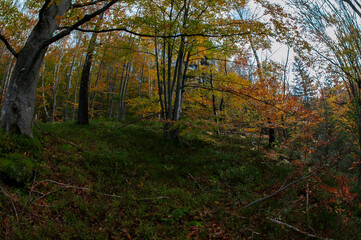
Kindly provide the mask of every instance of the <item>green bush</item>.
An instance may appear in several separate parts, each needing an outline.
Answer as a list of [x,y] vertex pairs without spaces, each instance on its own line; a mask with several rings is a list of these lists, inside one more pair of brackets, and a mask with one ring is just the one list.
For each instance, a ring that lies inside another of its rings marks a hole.
[[18,153],[12,153],[14,154],[5,155],[0,157],[0,175],[3,180],[13,182],[15,183],[22,184],[29,180],[32,177],[33,173],[34,165],[32,161],[28,158],[25,156]]

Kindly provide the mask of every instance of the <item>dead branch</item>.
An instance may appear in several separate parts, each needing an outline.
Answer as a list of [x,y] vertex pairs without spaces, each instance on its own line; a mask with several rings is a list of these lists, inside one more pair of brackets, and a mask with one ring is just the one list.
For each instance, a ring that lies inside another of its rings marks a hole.
[[74,8],[79,8],[93,5],[106,1],[104,0],[95,0],[95,1],[84,3],[73,4],[71,7]]
[[203,189],[193,176],[188,172],[188,174],[196,184],[203,192]]
[[329,238],[323,238],[318,236],[314,234],[309,233],[299,229],[293,226],[278,220],[270,218],[268,218],[271,222],[282,225],[298,232],[309,237],[316,238],[316,239],[329,240],[333,240]]
[[2,186],[0,186],[0,189],[6,197],[10,199],[12,205],[16,218],[17,221],[19,221],[17,210],[15,206],[13,198],[8,194]]
[[[73,186],[73,185],[63,183],[52,180],[46,179],[36,183],[35,186],[31,189],[34,189],[39,185],[42,183],[48,182],[51,183],[56,184],[62,187],[63,188],[69,188],[86,191],[93,192],[100,195],[111,197],[119,198],[123,198],[122,196],[113,194],[108,194],[96,191],[86,187]],[[49,195],[54,192],[59,191],[57,190],[55,191],[53,191],[47,194],[44,194],[46,195],[40,198],[42,198],[48,195]]]
[[34,173],[34,176],[32,186],[29,193],[27,198],[27,202],[24,205],[21,212],[21,216],[23,214],[25,209],[31,202],[32,201],[31,196],[33,192],[34,186],[37,176],[37,168]]
[[165,199],[169,199],[170,197],[161,196],[159,197],[150,198],[136,199],[136,201],[145,201],[152,200]]
[[256,200],[248,204],[244,207],[242,208],[247,208],[257,203],[261,202],[270,198],[283,191],[293,185],[307,178],[312,174],[322,168],[326,166],[325,165],[321,165],[308,173],[297,179],[286,185],[285,184],[286,182],[276,191],[271,194],[267,196]]
[[[117,198],[123,198],[123,196],[112,194],[108,194],[96,191],[86,187],[81,187],[75,186],[68,184],[63,183],[52,180],[46,179],[48,180],[43,180],[37,183],[32,187],[32,191],[35,192],[36,192],[43,195],[38,198],[35,200],[39,200],[49,195],[58,191],[62,188],[70,188],[80,190],[86,191],[93,192],[100,195]],[[34,190],[37,186],[45,182],[47,182],[59,185],[61,188],[44,194],[45,193],[38,192]],[[161,196],[160,197],[148,198],[136,199],[136,201],[145,201],[163,199],[168,199],[171,197]]]

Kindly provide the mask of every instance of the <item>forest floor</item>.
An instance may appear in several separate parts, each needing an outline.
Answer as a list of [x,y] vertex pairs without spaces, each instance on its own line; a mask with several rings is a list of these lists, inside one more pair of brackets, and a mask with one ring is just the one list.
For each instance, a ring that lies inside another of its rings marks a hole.
[[[244,207],[256,200],[270,195],[289,183],[307,174],[314,166],[309,166],[300,170],[299,166],[291,161],[282,160],[274,149],[259,151],[252,143],[252,139],[238,136],[228,136],[220,137],[215,135],[190,132],[183,135],[180,142],[168,142],[163,139],[161,124],[147,121],[121,127],[120,123],[101,121],[94,121],[88,126],[79,126],[72,123],[40,124],[36,127],[34,140],[7,141],[7,136],[2,136],[0,146],[3,152],[7,150],[9,156],[16,152],[35,161],[36,172],[24,186],[10,186],[0,181],[0,239],[306,239],[310,238],[361,239],[354,216],[349,216],[346,209],[341,213],[322,206],[320,197],[311,191],[312,176],[301,180],[275,195],[248,207]],[[3,153],[2,158],[7,156]]]

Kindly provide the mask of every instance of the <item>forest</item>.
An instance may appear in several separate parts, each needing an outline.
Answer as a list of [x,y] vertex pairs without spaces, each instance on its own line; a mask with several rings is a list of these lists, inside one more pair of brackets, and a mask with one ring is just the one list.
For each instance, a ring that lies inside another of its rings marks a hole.
[[361,239],[361,2],[354,0],[109,0],[0,0],[0,239]]

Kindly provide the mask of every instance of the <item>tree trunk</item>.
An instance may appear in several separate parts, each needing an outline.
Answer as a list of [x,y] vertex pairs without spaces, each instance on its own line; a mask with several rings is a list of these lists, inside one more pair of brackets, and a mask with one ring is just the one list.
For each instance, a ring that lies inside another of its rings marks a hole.
[[[105,106],[105,95],[102,90],[100,93],[100,95],[99,110],[99,116],[103,115],[102,112],[103,109],[103,113],[107,111],[104,110],[107,109],[108,106]],[[113,72],[113,68],[111,67],[106,70],[107,73],[105,81],[109,87],[110,84],[110,82],[109,84]],[[109,95],[107,93],[107,98],[106,102],[108,103],[109,99]],[[93,109],[94,105],[92,105],[92,111],[95,110]],[[93,116],[95,116],[96,115],[94,111]],[[95,94],[94,97],[95,99]],[[106,117],[106,114],[105,115]]]
[[[101,60],[99,67],[99,68],[96,80],[94,84],[94,91],[91,103],[91,112],[93,112],[94,108],[95,100],[97,91],[96,90],[97,85],[101,75],[101,71],[103,63],[103,60]],[[89,99],[90,101],[90,96]]]
[[76,83],[74,93],[74,103],[72,115],[72,121],[74,121],[75,117],[76,108],[77,98],[78,87],[79,83],[80,73],[81,65],[82,67],[83,54],[82,54],[79,62],[77,74]]
[[[275,128],[270,126],[268,129],[269,137],[269,146],[273,147],[275,144]],[[271,125],[272,124],[269,120],[269,125]]]
[[74,55],[73,60],[71,64],[69,72],[67,76],[67,86],[66,93],[65,110],[64,114],[65,116],[65,121],[68,121],[68,107],[71,84],[73,69],[75,64],[76,56],[77,58],[78,49],[79,43],[80,45],[81,38],[79,37],[76,44],[76,49]]
[[126,98],[128,89],[130,74],[131,67],[132,63],[132,58],[128,64],[128,68],[126,72],[126,76],[125,76],[123,85],[122,90],[120,101],[121,101],[119,107],[119,113],[118,111],[119,118],[120,120],[124,120],[125,116],[126,108]]
[[47,119],[47,121],[50,121],[50,119],[48,111],[46,105],[47,105],[46,103],[45,94],[44,79],[45,65],[45,61],[44,63],[43,72],[42,76],[39,77],[41,77],[42,93],[43,104],[44,106],[44,111],[46,115]]
[[[92,63],[93,55],[95,48],[97,36],[98,34],[94,32],[90,40],[85,61],[83,67],[81,78],[81,81],[79,91],[79,98],[78,115],[77,124],[89,124],[89,112],[88,108],[89,104],[88,99],[89,101],[88,95],[89,97],[89,83],[90,71]],[[103,14],[99,18],[98,22],[99,24],[103,16]],[[94,28],[97,29],[97,27]]]
[[19,133],[33,137],[32,127],[35,104],[36,91],[37,81],[41,65],[48,47],[42,48],[44,43],[53,37],[53,34],[58,27],[58,17],[63,15],[70,8],[71,0],[64,0],[55,2],[47,1],[39,13],[39,21],[32,31],[23,48],[19,53],[17,61],[13,72],[11,78],[9,86],[1,112],[1,127],[5,129],[5,131],[12,133]]
[[114,94],[116,86],[116,83],[118,72],[119,67],[117,67],[116,70],[113,80],[112,86],[111,86],[109,95],[110,101],[107,114],[107,117],[110,118],[112,117],[112,115],[114,104]]
[[[185,38],[181,36],[181,43],[179,52],[178,57],[178,64],[176,64],[176,72],[174,81],[176,81],[175,96],[173,111],[171,115],[171,120],[177,122],[180,120],[181,112],[183,97],[183,87],[184,83],[183,66],[185,56],[184,51],[185,53]],[[165,139],[170,140],[174,140],[179,138],[179,135],[180,131],[179,126],[175,126],[175,125],[171,123],[172,124],[166,124],[164,127],[165,132],[164,133]],[[168,110],[172,110],[172,99],[168,99],[170,100],[170,104],[169,105],[170,109]]]
[[161,117],[165,118],[165,110],[164,106],[166,99],[166,97],[165,96],[163,101],[163,87],[161,83],[160,74],[159,63],[158,48],[157,43],[157,39],[153,40],[156,42],[154,43],[155,49],[155,55],[156,73],[157,77],[158,93],[159,101],[161,109]]
[[62,48],[61,57],[60,55],[59,61],[54,70],[54,76],[55,80],[53,86],[53,101],[52,118],[52,122],[54,123],[56,119],[56,115],[57,99],[57,94],[59,79],[59,71],[60,69],[63,56],[64,56],[63,50]]
[[13,57],[10,57],[9,59],[9,63],[7,68],[6,69],[1,86],[0,96],[1,100],[2,100],[6,93],[7,87],[8,87],[9,79],[11,76],[13,69],[15,61],[14,61]]

